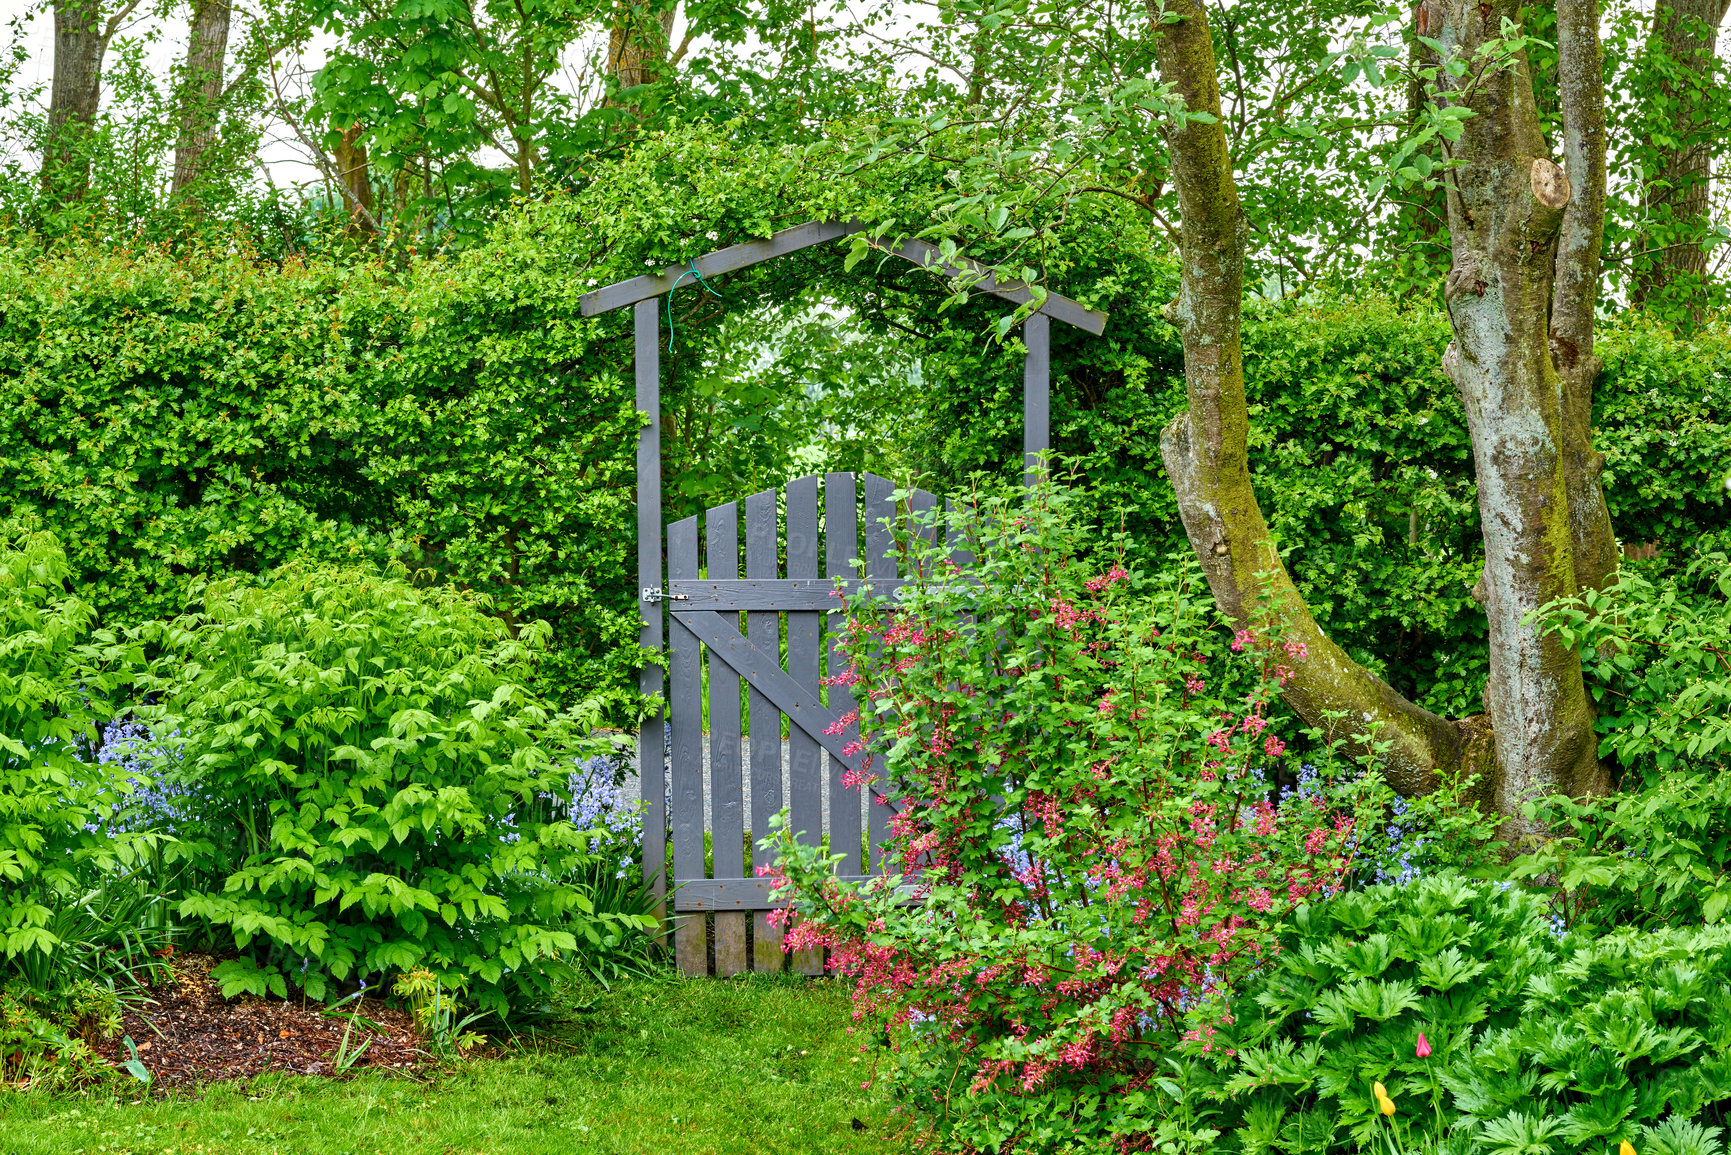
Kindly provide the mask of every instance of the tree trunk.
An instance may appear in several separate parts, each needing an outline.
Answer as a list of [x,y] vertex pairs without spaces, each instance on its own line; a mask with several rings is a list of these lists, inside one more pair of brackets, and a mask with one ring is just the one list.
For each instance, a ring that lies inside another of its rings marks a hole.
[[[1511,816],[1531,793],[1552,790],[1581,794],[1606,788],[1579,654],[1527,622],[1532,614],[1553,599],[1578,593],[1587,574],[1577,572],[1577,554],[1600,548],[1611,537],[1594,463],[1578,459],[1589,454],[1581,402],[1590,400],[1592,302],[1596,299],[1603,220],[1603,109],[1594,0],[1564,0],[1559,6],[1560,87],[1570,84],[1572,95],[1560,97],[1571,143],[1567,151],[1582,189],[1548,155],[1524,58],[1444,81],[1443,99],[1472,109],[1456,151],[1448,206],[1454,261],[1444,292],[1455,337],[1444,357],[1444,369],[1460,391],[1472,440],[1486,560],[1475,594],[1484,605],[1489,624],[1490,666],[1486,697],[1499,766],[1498,809]],[[1468,61],[1500,34],[1503,20],[1520,23],[1520,0],[1431,0],[1443,23],[1437,38]],[[1552,336],[1574,361],[1569,379],[1559,372],[1551,350]],[[1559,313],[1553,318],[1553,288],[1562,291]]]
[[1599,480],[1606,458],[1592,447],[1591,415],[1593,386],[1604,364],[1594,353],[1594,322],[1602,271],[1602,250],[1606,203],[1606,135],[1602,61],[1598,37],[1600,14],[1597,0],[1560,0],[1557,7],[1559,51],[1557,85],[1558,108],[1564,120],[1564,167],[1572,195],[1559,231],[1550,314],[1550,352],[1562,384],[1563,455],[1575,581],[1580,589],[1602,589],[1617,576],[1621,558]]
[[189,41],[181,85],[178,131],[171,195],[178,197],[204,177],[204,157],[215,139],[217,118],[224,91],[223,77],[232,10],[228,0],[194,0]]
[[666,62],[674,17],[674,7],[670,4],[665,8],[643,0],[620,0],[615,8],[609,43],[608,71],[617,81],[621,90],[656,81],[659,77]]
[[89,135],[99,107],[102,63],[108,39],[101,12],[101,0],[55,0],[53,76],[41,175],[42,188],[49,198],[64,204],[81,200],[89,188]]
[[372,235],[376,213],[367,152],[360,138],[363,129],[358,124],[343,131],[336,148],[335,162],[346,209],[350,219],[350,232]]
[[[1202,0],[1166,0],[1158,47],[1159,72],[1192,111],[1210,114],[1211,121],[1187,120],[1169,134],[1182,240],[1181,294],[1168,311],[1184,342],[1188,408],[1162,434],[1162,451],[1187,532],[1221,610],[1242,629],[1277,620],[1293,653],[1282,697],[1306,720],[1348,738],[1376,728],[1388,780],[1405,794],[1429,790],[1443,774],[1480,773],[1492,807],[1511,819],[1535,789],[1585,793],[1605,788],[1579,656],[1524,622],[1541,604],[1614,574],[1616,556],[1587,423],[1597,362],[1591,350],[1604,214],[1604,119],[1596,0],[1559,0],[1559,52],[1568,173],[1548,159],[1524,62],[1458,83],[1443,95],[1471,106],[1446,202],[1454,257],[1446,291],[1455,337],[1443,361],[1463,397],[1473,438],[1487,559],[1479,590],[1489,618],[1492,666],[1485,715],[1449,722],[1407,701],[1323,636],[1285,571],[1252,491],[1240,335],[1245,230],[1221,116],[1216,64]],[[1516,0],[1425,0],[1425,34],[1468,57],[1520,12]]]
[[1221,610],[1241,628],[1256,628],[1264,617],[1278,620],[1290,649],[1286,662],[1293,670],[1282,696],[1307,722],[1333,730],[1346,740],[1376,727],[1378,741],[1388,742],[1386,773],[1396,788],[1411,795],[1435,789],[1440,775],[1476,771],[1488,752],[1479,722],[1452,723],[1410,702],[1349,657],[1321,632],[1289,577],[1253,493],[1247,454],[1248,424],[1240,338],[1245,230],[1221,113],[1215,59],[1205,11],[1199,0],[1169,0],[1164,11],[1179,18],[1163,26],[1158,48],[1161,79],[1174,85],[1188,109],[1212,115],[1213,122],[1190,120],[1172,134],[1172,179],[1178,195],[1183,259],[1180,294],[1166,314],[1179,328],[1184,349],[1188,407],[1162,434],[1162,457],[1174,484],[1185,529]]
[[1712,140],[1696,111],[1697,96],[1716,67],[1715,35],[1727,12],[1728,0],[1657,0],[1654,17],[1654,36],[1669,60],[1696,76],[1695,86],[1680,91],[1667,84],[1666,95],[1680,105],[1674,121],[1664,128],[1679,146],[1662,151],[1661,168],[1642,192],[1648,211],[1659,210],[1672,227],[1663,235],[1646,240],[1644,247],[1657,248],[1641,270],[1636,290],[1638,300],[1655,296],[1678,281],[1699,278],[1706,273],[1707,253],[1701,242],[1709,223]]

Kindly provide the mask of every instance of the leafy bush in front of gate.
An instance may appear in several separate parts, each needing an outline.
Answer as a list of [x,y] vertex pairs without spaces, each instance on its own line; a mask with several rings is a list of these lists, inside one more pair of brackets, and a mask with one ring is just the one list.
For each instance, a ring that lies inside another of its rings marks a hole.
[[589,734],[582,708],[561,715],[528,689],[547,629],[531,622],[513,637],[478,597],[446,587],[418,588],[399,570],[288,566],[259,586],[232,581],[196,587],[196,602],[185,616],[138,631],[160,653],[140,687],[159,701],[138,711],[154,725],[189,880],[179,914],[228,933],[241,956],[214,971],[227,992],[284,993],[291,982],[313,997],[332,995],[341,982],[379,983],[392,974],[419,968],[484,1009],[502,1014],[545,998],[554,980],[632,950],[651,922],[626,892],[598,905],[593,882],[613,873],[592,846],[597,834],[572,824],[572,757],[604,754],[605,738]]
[[988,498],[967,533],[975,561],[960,581],[938,549],[908,542],[926,576],[890,599],[851,599],[838,685],[854,689],[871,762],[863,777],[887,779],[901,806],[890,827],[889,857],[905,872],[913,902],[887,878],[856,886],[835,881],[819,851],[781,839],[778,889],[795,904],[789,949],[828,947],[834,968],[851,979],[856,1012],[888,1055],[893,1091],[941,1132],[947,1150],[1145,1150],[1159,1138],[1142,1104],[1187,1041],[1211,1054],[1234,989],[1278,950],[1281,921],[1300,903],[1337,892],[1362,862],[1366,839],[1391,794],[1373,772],[1327,760],[1330,735],[1320,735],[1321,764],[1292,768],[1298,785],[1275,789],[1286,755],[1275,698],[1289,652],[1275,630],[1223,632],[1192,568],[1159,579],[1129,573],[1080,530],[1076,495],[1050,487]]
[[12,1085],[61,1086],[92,1081],[108,1070],[91,1046],[118,1024],[121,999],[132,994],[149,971],[159,902],[137,868],[162,839],[151,832],[116,832],[104,828],[138,784],[127,775],[92,758],[109,666],[119,655],[91,633],[94,609],[67,586],[71,567],[61,542],[53,534],[17,521],[0,521],[0,1078]]

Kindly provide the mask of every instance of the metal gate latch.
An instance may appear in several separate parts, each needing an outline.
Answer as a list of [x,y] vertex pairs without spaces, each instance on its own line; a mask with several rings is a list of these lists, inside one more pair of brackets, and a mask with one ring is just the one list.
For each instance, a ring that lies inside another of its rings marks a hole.
[[690,600],[688,595],[678,594],[668,594],[660,587],[642,587],[641,597],[644,602],[655,603],[664,600]]

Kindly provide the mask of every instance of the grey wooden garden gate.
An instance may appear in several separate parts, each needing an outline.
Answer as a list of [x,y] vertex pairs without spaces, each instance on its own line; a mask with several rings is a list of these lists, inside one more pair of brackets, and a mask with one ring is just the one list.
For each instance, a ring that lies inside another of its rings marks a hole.
[[[782,969],[781,934],[767,923],[768,887],[747,869],[745,837],[761,838],[785,803],[793,829],[815,844],[827,834],[844,876],[876,871],[893,799],[865,799],[841,780],[860,761],[848,751],[858,729],[828,734],[844,703],[825,704],[819,674],[841,622],[836,584],[866,581],[886,591],[906,579],[892,550],[894,534],[888,522],[937,508],[933,494],[912,490],[898,509],[892,482],[869,474],[828,473],[820,480],[810,476],[745,498],[744,575],[740,576],[738,505],[729,503],[667,527],[663,554],[660,445],[660,299],[694,273],[709,278],[864,230],[859,220],[805,224],[582,295],[579,308],[586,317],[634,304],[636,403],[648,417],[637,446],[640,645],[658,653],[668,639],[668,715],[649,719],[638,736],[638,758],[644,815],[642,865],[665,918],[667,839],[671,836],[674,947],[679,966],[688,975]],[[1049,441],[1050,317],[1099,335],[1107,316],[1050,291],[1024,323],[1024,478],[1029,484]],[[1028,286],[998,283],[975,264],[945,259],[933,245],[906,239],[884,250],[952,277],[968,277],[973,287],[1023,305],[1035,299]],[[646,697],[663,693],[663,669],[647,665],[639,676]],[[707,667],[709,797],[704,788],[704,672]],[[824,960],[807,953],[791,960],[800,973],[819,974]],[[782,770],[784,717],[787,722],[785,799]],[[748,829],[744,803],[746,784],[752,789]],[[671,729],[670,749],[663,741],[664,716]],[[861,860],[862,834],[871,848]],[[747,958],[747,917],[753,948]]]
[[[781,932],[766,920],[771,904],[766,881],[754,875],[746,850],[771,832],[770,819],[786,805],[792,829],[809,845],[822,845],[825,834],[843,876],[858,878],[877,870],[893,801],[876,784],[863,789],[843,782],[845,772],[864,770],[857,725],[836,726],[853,704],[846,690],[833,690],[826,705],[820,673],[841,668],[835,647],[844,617],[836,589],[858,592],[863,581],[888,594],[911,575],[898,557],[890,523],[935,510],[935,496],[915,489],[896,503],[894,483],[870,474],[828,473],[804,477],[744,499],[744,574],[740,563],[738,504],[724,505],[668,526],[667,545],[671,750],[669,787],[676,958],[686,973],[736,974],[747,969],[747,912],[753,912],[751,969],[782,969]],[[804,952],[791,961],[801,973],[820,973],[823,959]],[[931,518],[914,517],[913,533],[930,534]],[[704,671],[707,675],[708,743],[703,733]],[[705,827],[713,869],[706,870]],[[748,687],[742,719],[741,680]]]

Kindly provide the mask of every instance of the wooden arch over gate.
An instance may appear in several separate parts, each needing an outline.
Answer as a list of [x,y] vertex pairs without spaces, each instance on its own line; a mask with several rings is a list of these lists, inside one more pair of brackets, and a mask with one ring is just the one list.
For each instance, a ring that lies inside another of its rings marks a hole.
[[[753,841],[767,833],[767,817],[782,808],[784,777],[793,827],[815,844],[827,832],[847,874],[876,865],[888,810],[868,805],[863,831],[857,794],[840,784],[842,773],[856,767],[846,748],[853,735],[827,733],[840,711],[824,706],[818,678],[820,657],[840,623],[830,592],[837,579],[867,578],[879,589],[900,579],[886,520],[897,516],[892,482],[871,475],[827,474],[822,484],[824,565],[819,563],[819,478],[799,478],[785,487],[786,537],[779,535],[778,494],[774,489],[745,498],[745,575],[740,576],[738,507],[734,503],[709,510],[703,528],[708,577],[700,582],[698,517],[667,526],[664,577],[660,445],[660,298],[694,272],[711,278],[866,230],[864,221],[815,221],[584,294],[579,309],[585,318],[634,304],[636,405],[649,417],[637,446],[639,641],[645,649],[664,651],[664,602],[670,603],[671,790],[662,715],[645,724],[636,741],[644,821],[642,868],[665,918],[667,832],[672,819],[676,957],[686,974],[737,974],[748,967],[747,918],[752,915],[752,970],[782,969],[781,934],[767,923],[767,891],[745,865],[744,785],[752,786],[750,833]],[[1031,484],[1038,457],[1049,448],[1050,318],[1099,335],[1108,318],[1050,291],[1024,323],[1024,480]],[[1036,300],[1026,284],[1001,282],[971,260],[946,260],[935,246],[913,239],[874,247],[1020,305]],[[640,671],[640,688],[647,697],[663,692],[662,669],[651,665]],[[703,735],[701,687],[704,655],[708,655],[711,738]],[[916,491],[907,506],[913,514],[936,508],[935,496]],[[796,956],[792,965],[801,973],[820,973],[822,958]],[[740,680],[748,685],[749,736],[741,733]],[[749,779],[742,775],[743,743],[751,738]],[[868,863],[859,858],[862,833],[873,845]],[[781,658],[783,616],[787,624],[785,669]],[[788,573],[780,575],[778,557],[785,552]],[[712,789],[705,791],[704,765],[709,765]],[[714,847],[706,856],[706,826]]]

